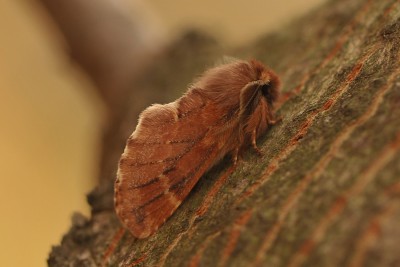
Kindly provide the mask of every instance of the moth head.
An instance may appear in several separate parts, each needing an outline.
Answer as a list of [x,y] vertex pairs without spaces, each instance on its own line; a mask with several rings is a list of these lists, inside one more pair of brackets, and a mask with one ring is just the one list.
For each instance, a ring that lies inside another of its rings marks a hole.
[[[237,108],[240,103],[243,104],[243,100],[251,100],[256,96],[261,96],[265,98],[267,104],[271,107],[278,97],[279,91],[279,78],[273,71],[258,61],[254,60],[247,61],[241,60],[233,60],[230,62],[207,70],[192,86],[192,88],[200,88],[203,94],[207,95],[211,99],[220,106],[230,109],[231,108]],[[254,88],[253,89],[257,91],[257,94],[253,94],[251,90],[243,94],[243,89],[249,86]]]
[[249,60],[249,64],[253,70],[254,74],[254,80],[258,82],[260,87],[259,90],[261,91],[262,95],[267,101],[269,105],[273,105],[273,103],[277,101],[279,94],[280,82],[279,78],[274,71],[268,68],[257,60]]

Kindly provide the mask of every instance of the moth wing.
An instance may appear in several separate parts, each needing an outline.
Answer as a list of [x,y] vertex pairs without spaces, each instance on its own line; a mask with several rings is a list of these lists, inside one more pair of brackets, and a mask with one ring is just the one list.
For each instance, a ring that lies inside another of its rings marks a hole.
[[121,158],[115,186],[115,206],[117,214],[128,229],[138,238],[144,238],[155,232],[176,209],[188,194],[201,176],[215,160],[219,153],[214,140],[209,138],[212,127],[221,119],[210,115],[215,112],[214,107],[195,89],[193,89],[175,102],[165,105],[154,105],[145,110],[141,115],[137,128],[128,140],[125,150]]

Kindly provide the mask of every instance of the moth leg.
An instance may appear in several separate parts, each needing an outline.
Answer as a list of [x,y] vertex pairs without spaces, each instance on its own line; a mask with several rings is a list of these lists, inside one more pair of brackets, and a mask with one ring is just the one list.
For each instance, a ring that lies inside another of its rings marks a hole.
[[282,117],[277,117],[279,118],[273,119],[268,120],[268,124],[270,125],[274,125],[282,121]]
[[275,119],[268,120],[268,124],[270,125],[274,125],[282,121],[282,117],[279,117]]
[[263,154],[259,148],[257,146],[256,141],[257,133],[256,135],[256,130],[255,128],[252,132],[251,141],[252,146],[254,150],[255,150],[258,155],[258,156],[262,157],[263,155]]
[[232,156],[232,161],[234,166],[236,166],[238,161],[239,147],[238,147],[233,151]]

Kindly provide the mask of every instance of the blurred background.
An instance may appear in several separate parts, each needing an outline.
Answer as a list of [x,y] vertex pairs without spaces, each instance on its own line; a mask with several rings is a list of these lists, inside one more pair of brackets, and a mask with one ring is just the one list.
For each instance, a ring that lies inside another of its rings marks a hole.
[[[125,84],[118,83],[130,76],[140,75],[143,63],[189,29],[194,28],[202,29],[215,37],[224,48],[240,47],[256,39],[262,34],[277,30],[292,19],[325,2],[324,0],[289,0],[282,2],[270,0],[235,1],[223,0],[186,1],[182,0],[99,0],[93,5],[84,0],[59,1],[55,0],[20,0],[16,1],[0,1],[0,164],[1,168],[0,191],[1,218],[0,223],[0,258],[3,266],[45,266],[47,257],[52,245],[60,243],[62,236],[69,228],[71,215],[77,211],[89,216],[89,208],[86,202],[86,195],[98,182],[102,137],[102,131],[116,108],[119,93],[114,88],[130,88]],[[122,47],[132,47],[132,53],[119,55]],[[109,56],[103,63],[93,60],[100,56]],[[126,37],[123,41],[116,41],[113,34]],[[92,42],[99,36],[103,36],[97,44]]]

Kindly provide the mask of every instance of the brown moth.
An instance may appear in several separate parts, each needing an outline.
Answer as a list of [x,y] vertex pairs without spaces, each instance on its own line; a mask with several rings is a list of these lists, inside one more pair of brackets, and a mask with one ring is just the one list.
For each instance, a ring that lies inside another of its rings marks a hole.
[[120,160],[115,187],[115,210],[120,220],[136,238],[145,238],[154,233],[173,213],[189,193],[202,175],[226,155],[231,155],[235,164],[240,153],[250,145],[261,155],[255,140],[267,130],[268,126],[276,123],[272,107],[279,94],[279,78],[274,72],[256,60],[244,61],[237,60],[208,70],[196,81],[182,97],[171,103],[163,105],[155,104],[146,109],[141,113],[137,127],[128,140]]

